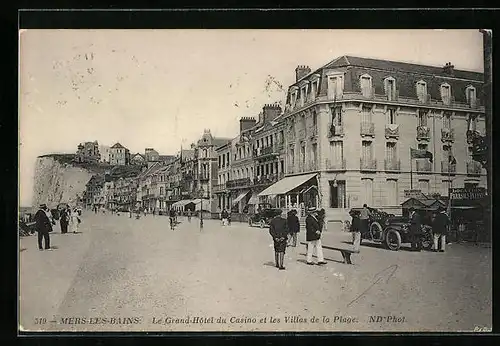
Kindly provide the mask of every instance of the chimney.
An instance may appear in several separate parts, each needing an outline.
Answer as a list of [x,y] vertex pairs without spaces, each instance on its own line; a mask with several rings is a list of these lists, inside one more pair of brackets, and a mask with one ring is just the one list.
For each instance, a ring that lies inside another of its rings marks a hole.
[[300,80],[302,78],[312,72],[309,66],[301,65],[300,65],[295,69],[296,75],[296,82]]
[[253,127],[256,125],[256,119],[252,117],[242,117],[240,120],[240,133]]
[[262,117],[262,122],[263,124],[269,122],[273,120],[280,115],[282,111],[281,107],[277,104],[267,104],[263,106]]
[[449,75],[453,75],[454,69],[454,65],[451,64],[451,62],[447,62],[443,68],[444,73],[445,73]]

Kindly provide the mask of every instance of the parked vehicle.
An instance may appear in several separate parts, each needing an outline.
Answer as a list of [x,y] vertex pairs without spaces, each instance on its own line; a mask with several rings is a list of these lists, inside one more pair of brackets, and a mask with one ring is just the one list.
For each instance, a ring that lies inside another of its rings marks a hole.
[[[373,216],[369,220],[369,224],[368,231],[361,234],[361,241],[365,240],[369,240],[374,242],[381,243],[387,248],[394,251],[398,251],[403,243],[411,243],[410,232],[410,221],[408,217],[400,216],[396,216],[370,207],[369,209]],[[432,228],[427,225],[422,225],[422,230],[421,235],[422,245],[424,249],[430,249],[433,244]],[[353,208],[349,213],[354,217],[358,217],[361,208]]]
[[259,210],[256,214],[252,215],[250,215],[248,221],[250,226],[259,225],[261,229],[262,228],[268,227],[269,224],[272,219],[282,213],[281,209],[271,208],[266,208]]

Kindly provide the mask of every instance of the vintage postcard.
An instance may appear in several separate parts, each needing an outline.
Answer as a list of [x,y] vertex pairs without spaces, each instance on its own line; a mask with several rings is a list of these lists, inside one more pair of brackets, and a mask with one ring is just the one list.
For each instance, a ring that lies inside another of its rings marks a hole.
[[20,30],[19,34],[19,282],[19,331],[157,331],[309,331],[486,332],[492,329],[492,271],[489,139],[491,108],[491,58],[487,30]]

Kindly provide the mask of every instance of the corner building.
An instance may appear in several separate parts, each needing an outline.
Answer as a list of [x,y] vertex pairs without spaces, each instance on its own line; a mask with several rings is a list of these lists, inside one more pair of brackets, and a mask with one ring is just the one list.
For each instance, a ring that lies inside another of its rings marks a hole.
[[[405,190],[417,189],[426,194],[439,193],[447,197],[449,187],[486,187],[486,173],[479,162],[472,160],[469,139],[473,132],[485,135],[484,107],[479,96],[483,86],[483,73],[456,70],[449,62],[443,67],[428,66],[347,56],[341,56],[313,72],[308,66],[299,66],[296,70],[296,83],[289,87],[285,111],[283,115],[285,131],[286,165],[286,177],[311,174],[310,184],[316,185],[318,207],[325,208],[329,222],[337,222],[349,219],[348,209],[366,204],[400,215]],[[427,150],[433,154],[433,161],[426,159],[410,159],[410,148]],[[449,164],[450,150],[452,156],[456,158],[456,164]]]

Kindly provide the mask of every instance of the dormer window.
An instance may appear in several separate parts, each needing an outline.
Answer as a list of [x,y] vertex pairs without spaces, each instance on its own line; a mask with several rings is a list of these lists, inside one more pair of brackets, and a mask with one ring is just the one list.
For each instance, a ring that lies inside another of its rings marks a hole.
[[416,84],[416,91],[417,97],[420,102],[426,102],[427,100],[427,85],[425,81],[418,81]]
[[451,86],[448,84],[446,83],[441,85],[441,98],[444,104],[446,105],[450,105],[451,103]]
[[470,85],[466,89],[466,98],[467,104],[471,106],[475,106],[476,102],[476,88]]
[[301,86],[300,93],[300,106],[304,106],[304,105],[306,101],[307,94],[308,88],[308,84],[307,84],[302,87]]
[[396,99],[396,82],[394,78],[392,77],[388,77],[384,79],[384,85],[385,93],[389,101],[392,101]]
[[372,95],[372,78],[370,75],[366,74],[360,77],[360,82],[361,92],[364,97],[371,97]]
[[328,78],[328,98],[331,99],[338,99],[342,97],[343,91],[343,76],[341,75],[329,75]]

